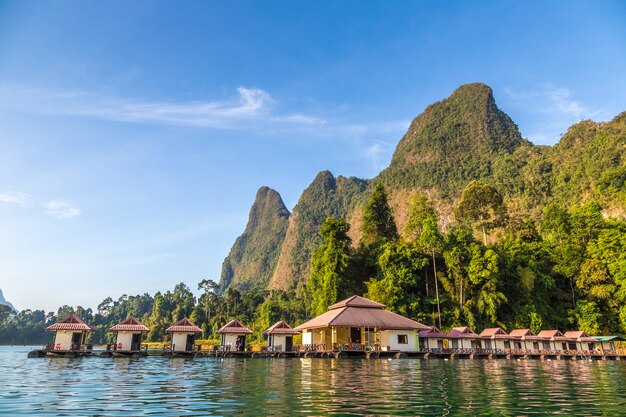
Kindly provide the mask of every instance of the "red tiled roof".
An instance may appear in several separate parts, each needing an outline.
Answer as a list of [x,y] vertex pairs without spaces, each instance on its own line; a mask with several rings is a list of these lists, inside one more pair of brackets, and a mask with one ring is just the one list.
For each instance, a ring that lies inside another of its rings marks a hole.
[[448,332],[447,337],[452,338],[467,338],[471,339],[475,338],[479,338],[479,336],[470,329],[470,328],[466,326],[464,327],[456,327],[451,330]]
[[571,339],[569,338],[564,336],[560,331],[556,330],[541,330],[537,335],[539,338],[552,340],[553,341],[566,341]]
[[535,336],[533,332],[529,329],[513,329],[509,334],[510,336],[515,337],[520,337],[522,338],[528,336]]
[[197,326],[186,317],[177,322],[167,329],[166,328],[166,333],[175,333],[173,332],[182,333],[201,333],[202,329]]
[[589,342],[593,343],[598,341],[597,340],[589,336],[586,332],[582,331],[567,331],[563,336],[572,339],[574,339],[580,342]]
[[300,333],[293,329],[289,324],[284,321],[279,321],[266,330],[262,333],[263,335],[276,334],[281,334],[294,335]]
[[242,324],[238,319],[234,319],[222,327],[216,332],[219,334],[225,333],[236,334],[252,334],[253,332]]
[[380,307],[363,307],[345,306],[347,307],[334,308],[317,317],[302,324],[296,327],[295,330],[301,330],[315,328],[320,328],[333,326],[346,327],[356,327],[377,328],[383,330],[427,330],[430,328],[420,323],[384,309]]
[[144,325],[138,320],[132,316],[112,327],[107,331],[111,332],[128,331],[141,332],[148,332],[149,328]]
[[331,310],[336,309],[344,307],[354,307],[369,308],[382,309],[386,306],[377,302],[355,295],[338,302],[332,305],[327,309]]
[[77,316],[75,314],[71,314],[71,315],[60,321],[46,328],[46,330],[51,331],[67,330],[71,330],[92,331],[92,327],[90,326]]

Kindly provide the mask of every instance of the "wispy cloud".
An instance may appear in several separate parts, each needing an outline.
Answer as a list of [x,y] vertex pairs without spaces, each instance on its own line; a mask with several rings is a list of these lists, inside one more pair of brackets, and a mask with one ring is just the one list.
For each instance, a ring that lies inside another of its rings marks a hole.
[[29,194],[20,192],[2,192],[0,195],[0,202],[5,203],[13,204],[21,206],[25,206],[29,204],[32,200],[32,198]]
[[607,116],[605,109],[591,107],[575,97],[575,93],[568,88],[557,86],[551,83],[542,83],[531,89],[524,91],[517,91],[510,89],[504,89],[505,94],[510,100],[510,104],[517,108],[523,113],[533,114],[526,126],[522,126],[525,133],[534,143],[549,144],[558,140],[560,134],[566,131],[569,126],[584,119],[594,119]]
[[82,210],[65,201],[59,200],[50,200],[43,204],[44,209],[46,214],[51,216],[57,219],[62,220],[71,219],[80,215]]
[[15,87],[0,85],[0,95],[5,106],[27,112],[54,115],[81,116],[121,122],[166,124],[221,129],[270,128],[279,126],[322,125],[326,122],[323,118],[297,113],[280,113],[276,111],[276,104],[269,93],[260,88],[237,87],[237,95],[231,99],[220,101],[144,101],[125,98],[106,96],[90,92]]

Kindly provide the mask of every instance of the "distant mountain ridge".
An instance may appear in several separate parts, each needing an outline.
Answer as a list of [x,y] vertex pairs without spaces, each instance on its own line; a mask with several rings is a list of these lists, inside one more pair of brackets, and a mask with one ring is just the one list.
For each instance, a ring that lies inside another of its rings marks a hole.
[[0,290],[0,304],[2,305],[6,305],[8,306],[15,311],[16,311],[15,307],[9,302],[6,300],[1,289]]
[[[571,126],[555,146],[537,146],[522,137],[518,128],[508,115],[497,107],[491,87],[481,83],[461,85],[448,98],[430,105],[414,120],[396,148],[389,167],[371,180],[355,178],[335,177],[328,171],[322,171],[303,192],[291,215],[283,238],[273,234],[267,238],[275,242],[271,247],[280,249],[269,280],[267,270],[258,275],[248,275],[244,281],[257,288],[284,289],[296,288],[308,280],[311,254],[320,242],[319,228],[327,216],[344,217],[352,226],[350,235],[355,243],[359,238],[360,211],[374,185],[379,182],[386,185],[398,230],[402,230],[406,222],[410,196],[417,191],[426,192],[435,203],[441,215],[443,226],[453,220],[453,207],[467,184],[477,179],[495,186],[503,195],[510,213],[538,218],[543,208],[550,200],[571,206],[593,199],[605,205],[605,216],[626,217],[626,111],[609,122],[584,121]],[[243,289],[238,272],[222,269],[221,285],[224,289],[231,285]],[[249,247],[248,257],[252,259],[262,258],[266,255]],[[244,234],[254,232],[255,226],[249,223]],[[239,238],[230,253],[240,245]]]

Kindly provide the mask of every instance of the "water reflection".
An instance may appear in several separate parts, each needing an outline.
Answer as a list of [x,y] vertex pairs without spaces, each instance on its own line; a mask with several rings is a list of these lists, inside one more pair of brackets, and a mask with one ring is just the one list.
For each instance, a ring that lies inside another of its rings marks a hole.
[[520,416],[555,414],[570,415],[621,415],[626,404],[626,364],[620,362],[558,361],[457,360],[445,361],[438,360],[284,359],[206,359],[127,358],[27,359],[25,348],[0,348],[0,415],[100,415],[111,416],[248,415],[359,416],[374,415],[413,416],[417,415]]

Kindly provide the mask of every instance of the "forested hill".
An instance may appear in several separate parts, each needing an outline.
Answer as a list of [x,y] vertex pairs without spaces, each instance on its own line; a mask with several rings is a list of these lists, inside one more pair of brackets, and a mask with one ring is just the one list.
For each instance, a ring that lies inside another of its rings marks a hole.
[[[450,97],[429,106],[414,120],[396,148],[390,166],[372,180],[340,177],[336,178],[328,171],[321,172],[303,193],[290,218],[283,241],[273,234],[264,235],[281,249],[269,282],[269,288],[286,290],[300,287],[309,280],[311,255],[322,240],[319,229],[325,218],[332,216],[346,219],[352,226],[348,233],[354,243],[359,241],[362,208],[375,185],[380,183],[385,186],[397,229],[402,230],[407,222],[411,197],[418,191],[423,192],[432,200],[440,215],[440,227],[444,230],[455,221],[454,209],[465,187],[473,180],[479,180],[494,187],[504,198],[509,215],[515,218],[529,217],[540,222],[543,208],[550,202],[558,202],[572,208],[590,201],[601,203],[604,215],[621,218],[626,217],[626,144],[626,111],[609,122],[584,121],[572,126],[554,147],[537,146],[524,139],[510,117],[497,107],[491,88],[481,83],[462,85]],[[240,268],[247,273],[244,277],[225,267],[221,279],[222,290],[233,284],[234,288],[265,287],[267,282],[267,271],[251,275],[244,259]],[[251,259],[262,259],[266,253],[249,249],[248,254]],[[224,265],[240,245],[239,237]],[[248,224],[245,233],[255,233]]]
[[1,289],[0,290],[0,305],[5,305],[14,310],[15,309],[13,305],[5,299],[5,298]]

